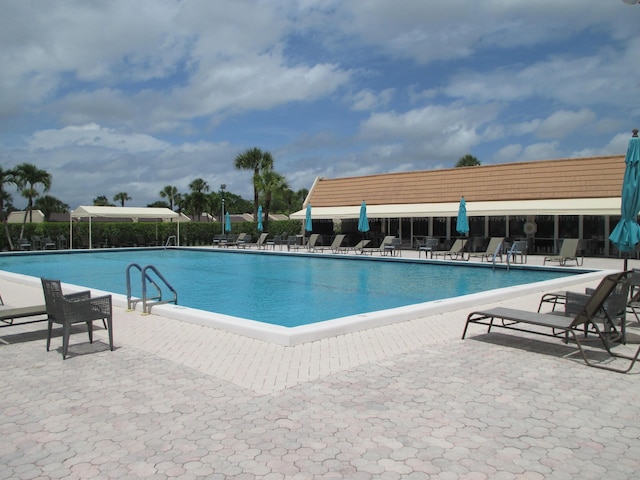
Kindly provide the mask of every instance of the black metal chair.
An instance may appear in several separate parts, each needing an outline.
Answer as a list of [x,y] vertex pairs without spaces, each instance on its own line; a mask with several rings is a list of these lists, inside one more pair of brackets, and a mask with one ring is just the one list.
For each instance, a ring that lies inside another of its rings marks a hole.
[[68,350],[70,333],[72,324],[83,323],[87,324],[90,344],[93,342],[93,321],[101,320],[108,331],[110,351],[113,351],[112,312],[112,299],[111,294],[92,298],[89,291],[85,291],[67,295],[63,295],[60,280],[50,280],[42,278],[42,282],[48,319],[47,351],[49,351],[51,340],[53,323],[61,324],[63,328],[63,344],[62,355],[65,360]]

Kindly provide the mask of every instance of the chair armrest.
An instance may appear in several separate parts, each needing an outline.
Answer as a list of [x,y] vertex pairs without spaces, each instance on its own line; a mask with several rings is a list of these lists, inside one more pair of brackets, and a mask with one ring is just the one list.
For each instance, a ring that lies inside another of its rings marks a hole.
[[84,291],[63,295],[64,299],[68,301],[74,301],[85,300],[91,298],[90,295],[90,291],[86,290],[88,291]]
[[566,292],[565,309],[565,314],[570,315],[579,313],[584,307],[590,299],[590,295],[574,292],[568,291]]
[[65,314],[75,318],[94,317],[94,319],[97,313],[100,318],[112,315],[112,299],[111,295],[105,295],[96,297],[65,302]]

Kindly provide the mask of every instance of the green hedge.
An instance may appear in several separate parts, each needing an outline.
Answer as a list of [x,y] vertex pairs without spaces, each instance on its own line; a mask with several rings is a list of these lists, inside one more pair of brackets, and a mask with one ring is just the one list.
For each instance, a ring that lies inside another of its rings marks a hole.
[[[137,244],[137,235],[141,235],[147,245],[154,244],[164,245],[170,236],[176,235],[176,223],[172,222],[92,222],[91,226],[92,240],[94,247],[113,246],[117,238],[122,246]],[[222,234],[222,225],[218,222],[181,222],[180,227],[180,244],[186,246],[212,245],[213,235]],[[25,226],[24,238],[31,240],[32,236],[48,237],[55,241],[60,236],[64,236],[69,244],[70,227],[68,223],[54,222],[28,223]],[[274,235],[292,235],[301,233],[302,222],[295,220],[271,221],[268,224],[270,238]],[[86,248],[89,235],[89,222],[74,222],[73,227],[73,248]],[[249,233],[255,241],[259,235],[256,222],[233,223],[231,234]],[[15,250],[22,224],[7,224]],[[0,249],[5,251],[10,248],[4,230],[0,236]]]

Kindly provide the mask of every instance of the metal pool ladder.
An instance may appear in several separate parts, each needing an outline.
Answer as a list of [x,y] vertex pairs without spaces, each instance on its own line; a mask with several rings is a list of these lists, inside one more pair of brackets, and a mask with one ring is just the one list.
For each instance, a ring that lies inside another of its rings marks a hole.
[[[152,306],[157,305],[171,303],[177,305],[177,292],[166,279],[158,270],[154,265],[149,265],[142,267],[136,263],[131,263],[126,270],[127,304],[127,308],[131,310],[135,309],[135,305],[141,301],[143,305],[143,314],[150,314]],[[141,272],[141,298],[133,298],[131,286],[131,270],[133,267]],[[173,299],[163,299],[162,289],[158,282],[160,282],[172,293]],[[147,285],[152,285],[155,289],[155,295],[147,295]],[[155,275],[155,279],[150,274],[151,271]]]

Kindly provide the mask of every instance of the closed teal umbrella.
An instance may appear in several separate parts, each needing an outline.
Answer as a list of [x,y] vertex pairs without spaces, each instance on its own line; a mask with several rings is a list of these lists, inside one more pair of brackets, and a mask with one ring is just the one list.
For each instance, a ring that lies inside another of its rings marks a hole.
[[225,232],[230,232],[231,230],[231,221],[229,212],[226,212],[225,219]]
[[263,218],[262,210],[262,206],[260,206],[258,207],[257,218],[257,222],[258,220],[257,227],[258,231],[262,232],[263,230],[263,223],[262,216]]
[[366,203],[364,200],[361,205],[359,220],[358,225],[358,231],[365,233],[369,231],[370,229],[368,220],[367,215],[367,210]]
[[313,230],[312,220],[311,213],[312,207],[310,203],[309,203],[306,208],[305,230],[305,231],[310,232]]
[[466,206],[466,202],[463,196],[460,201],[459,210],[456,225],[456,230],[459,234],[463,236],[469,234],[469,225],[467,217]]
[[627,152],[625,159],[626,167],[622,185],[621,202],[621,219],[611,233],[609,238],[616,247],[622,252],[627,253],[624,260],[624,269],[627,270],[627,262],[628,252],[633,251],[640,240],[640,227],[637,221],[637,217],[640,211],[640,141],[638,137],[638,129],[634,129],[632,138],[630,139]]

